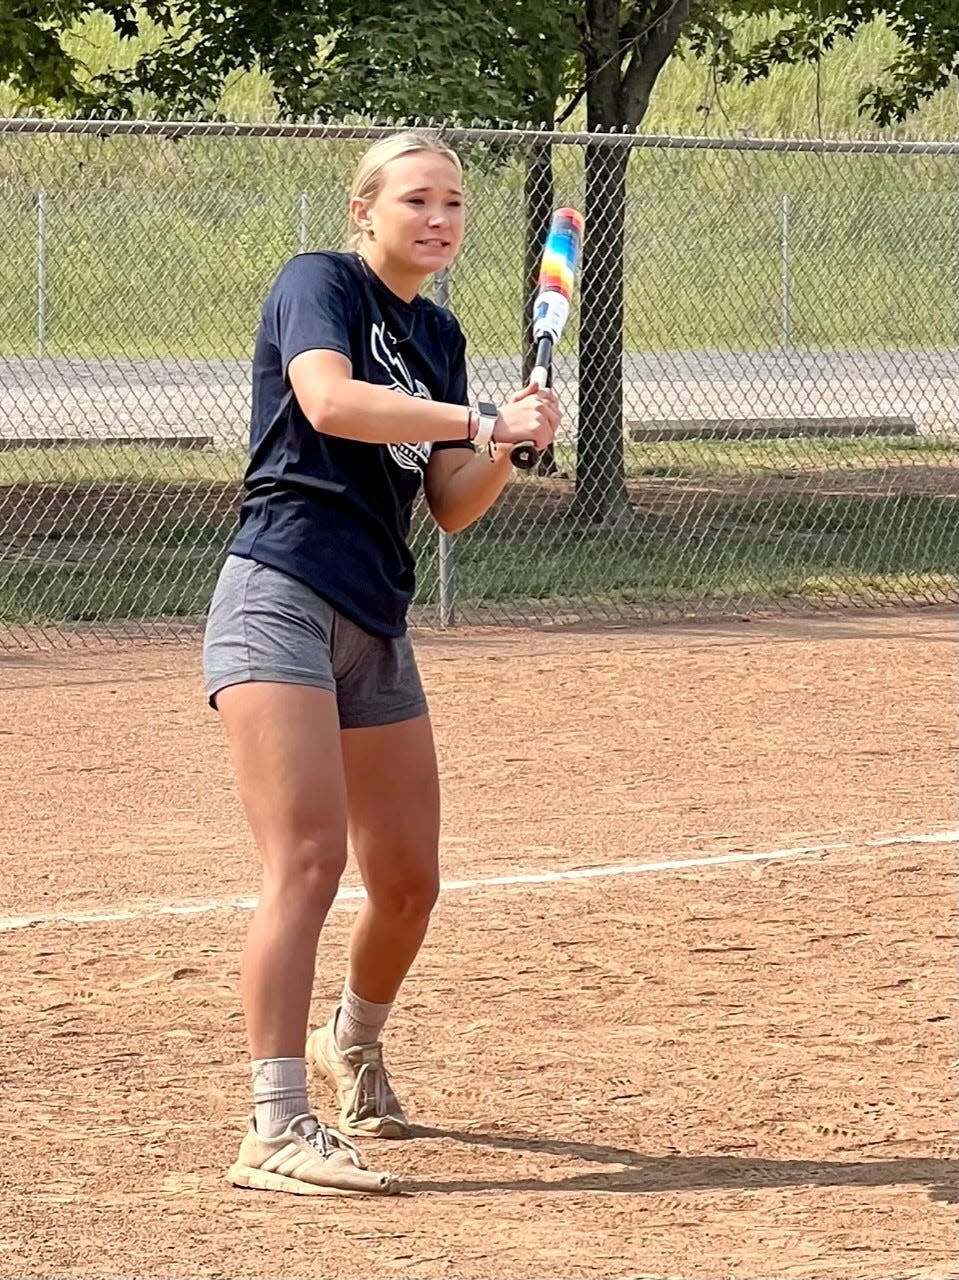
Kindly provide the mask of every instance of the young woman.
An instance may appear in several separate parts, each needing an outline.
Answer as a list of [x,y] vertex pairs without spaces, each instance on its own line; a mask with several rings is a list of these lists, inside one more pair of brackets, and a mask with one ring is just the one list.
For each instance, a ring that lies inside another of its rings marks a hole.
[[[228,1176],[236,1185],[306,1194],[396,1192],[397,1179],[368,1169],[346,1135],[404,1138],[410,1127],[385,1071],[380,1036],[397,992],[423,941],[438,889],[439,790],[431,724],[405,624],[415,570],[407,542],[412,504],[422,481],[433,518],[450,533],[464,528],[490,508],[511,475],[510,447],[527,439],[542,449],[551,442],[560,418],[551,390],[522,389],[503,407],[468,403],[464,336],[451,314],[418,295],[424,282],[456,257],[464,232],[462,173],[456,154],[428,136],[403,132],[376,143],[359,162],[351,193],[352,252],[300,254],[282,268],[265,303],[254,352],[251,451],[239,526],[211,601],[204,646],[205,686],[226,730],[243,805],[262,859],[262,887],[242,958],[241,985],[252,1066],[254,1117]],[[318,939],[346,862],[348,832],[368,894],[355,921],[342,997],[328,1022],[306,1038]],[[337,1094],[340,1132],[318,1123],[307,1100],[306,1062]]]

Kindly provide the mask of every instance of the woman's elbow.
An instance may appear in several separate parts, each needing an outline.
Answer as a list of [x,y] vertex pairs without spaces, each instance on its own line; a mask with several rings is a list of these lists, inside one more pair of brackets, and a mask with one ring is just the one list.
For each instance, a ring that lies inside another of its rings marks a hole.
[[441,531],[446,534],[452,535],[463,531],[472,521],[468,518],[464,518],[464,514],[454,509],[437,506],[432,509],[433,519]]
[[337,434],[337,425],[340,416],[334,397],[326,393],[320,393],[313,396],[308,405],[304,407],[304,412],[308,421],[315,431],[328,434]]

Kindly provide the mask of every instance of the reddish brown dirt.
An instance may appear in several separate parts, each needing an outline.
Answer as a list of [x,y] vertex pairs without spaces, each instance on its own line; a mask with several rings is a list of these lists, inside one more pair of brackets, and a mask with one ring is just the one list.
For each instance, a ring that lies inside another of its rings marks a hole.
[[[0,1276],[428,1277],[943,1277],[956,1275],[956,845],[906,839],[956,828],[956,627],[954,614],[929,611],[580,633],[504,632],[420,638],[419,656],[434,708],[444,781],[444,876],[461,879],[815,847],[812,853],[572,881],[450,889],[395,1014],[387,1046],[397,1084],[421,1128],[415,1140],[366,1150],[405,1178],[410,1194],[395,1201],[303,1201],[233,1190],[223,1180],[248,1112],[245,1054],[235,977],[248,909],[222,904],[256,894],[256,864],[236,801],[216,716],[203,707],[196,646],[130,644],[64,653],[0,656],[0,1023],[3,1031],[0,1187]],[[324,1017],[339,983],[353,903],[334,910],[319,956],[315,1017]],[[190,902],[194,915],[162,914],[164,905]]]

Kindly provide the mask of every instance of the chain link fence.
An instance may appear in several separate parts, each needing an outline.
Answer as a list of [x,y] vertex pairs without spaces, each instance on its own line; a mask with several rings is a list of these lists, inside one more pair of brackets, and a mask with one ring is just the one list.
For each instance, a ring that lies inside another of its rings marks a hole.
[[[956,601],[959,416],[959,144],[685,139],[444,129],[467,166],[468,233],[464,252],[435,288],[468,333],[472,394],[500,401],[519,386],[528,368],[528,298],[550,212],[565,203],[585,211],[587,228],[579,296],[553,372],[566,415],[562,433],[537,474],[517,476],[492,513],[455,539],[438,533],[421,507],[413,524],[420,579],[413,619],[419,624],[633,619],[796,606]],[[381,130],[346,127],[0,120],[0,644],[91,641],[112,631],[195,635],[236,520],[249,414],[249,364],[260,305],[279,266],[297,251],[344,245],[348,183],[358,155]]]

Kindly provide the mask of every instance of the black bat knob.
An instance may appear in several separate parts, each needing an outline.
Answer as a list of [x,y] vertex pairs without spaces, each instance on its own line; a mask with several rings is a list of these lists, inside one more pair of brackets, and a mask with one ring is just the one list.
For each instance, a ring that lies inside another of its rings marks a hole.
[[515,446],[511,451],[510,459],[513,466],[519,470],[528,471],[533,469],[539,461],[539,452],[532,443],[523,443]]

